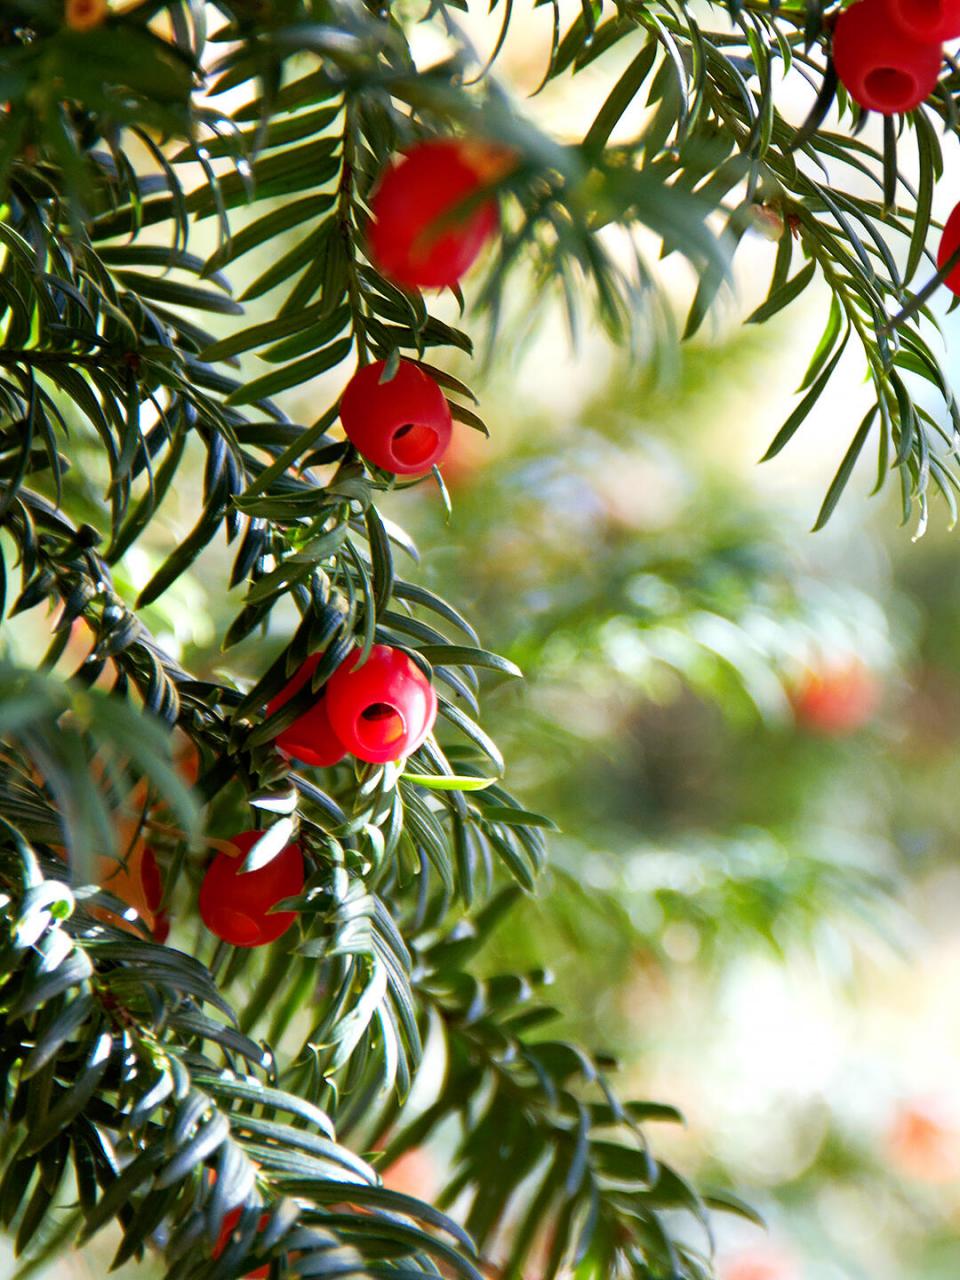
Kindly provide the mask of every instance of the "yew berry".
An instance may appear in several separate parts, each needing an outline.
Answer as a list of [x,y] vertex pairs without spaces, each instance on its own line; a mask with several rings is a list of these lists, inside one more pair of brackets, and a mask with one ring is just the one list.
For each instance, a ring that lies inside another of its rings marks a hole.
[[421,745],[433,727],[437,712],[436,695],[429,680],[404,651],[385,645],[374,645],[363,667],[355,670],[359,657],[357,650],[350,655],[332,675],[328,684],[329,716],[334,730],[347,749],[360,759],[374,763],[388,762],[408,755]]
[[936,86],[942,62],[942,48],[938,42],[914,39],[898,26],[893,15],[892,0],[859,0],[838,16],[833,37],[833,61],[838,76],[852,98],[861,106],[884,115],[907,112],[915,108],[929,96]]
[[790,694],[797,722],[810,732],[825,737],[842,737],[852,734],[864,726],[876,711],[879,700],[879,690],[876,677],[859,661],[854,660],[844,663],[837,663],[819,670],[808,671]]
[[940,42],[960,37],[960,0],[890,0],[890,9],[892,18],[906,35],[918,41]]
[[165,911],[161,911],[156,914],[153,930],[153,938],[155,942],[162,945],[166,943],[169,937],[170,931],[170,920],[169,913]]
[[776,1246],[759,1247],[753,1248],[719,1260],[719,1280],[798,1280],[798,1274],[792,1257]]
[[[960,204],[958,204],[949,216],[944,227],[937,255],[937,264],[939,269],[943,269],[954,255],[960,250]],[[960,259],[945,277],[944,284],[954,293],[960,295]]]
[[159,909],[163,896],[163,888],[161,876],[155,854],[151,846],[145,846],[140,861],[140,877],[144,899],[149,910],[154,913]]
[[109,13],[109,6],[107,0],[67,0],[65,7],[65,19],[67,26],[73,30],[83,32],[95,29],[105,21]]
[[[325,685],[316,692],[313,705],[276,736],[276,746],[293,758],[308,764],[323,767],[334,765],[344,757],[345,750],[331,728],[327,710]],[[272,715],[294,697],[310,680],[320,660],[319,653],[308,657],[284,688],[267,706],[267,714]]]
[[484,470],[493,461],[491,441],[476,431],[468,430],[455,433],[443,460],[442,473],[444,484],[451,493],[465,490],[480,481]]
[[382,1171],[383,1185],[388,1189],[403,1194],[430,1201],[441,1190],[442,1178],[436,1162],[429,1151],[422,1147],[415,1147],[406,1151]]
[[955,1183],[960,1173],[960,1149],[956,1119],[941,1106],[931,1101],[919,1100],[903,1104],[899,1109],[887,1134],[887,1158],[900,1174],[912,1179],[933,1183]]
[[393,282],[408,288],[442,288],[455,285],[473,264],[487,241],[494,235],[500,222],[496,199],[472,200],[507,164],[505,150],[484,143],[453,139],[435,139],[417,143],[384,171],[370,199],[372,219],[368,233],[368,253],[375,266]]
[[[138,841],[123,861],[105,857],[100,860],[100,884],[104,889],[136,911],[140,919],[152,932],[155,928],[155,914],[163,896],[162,882],[154,853],[151,848]],[[95,917],[136,933],[131,922],[105,908],[96,907],[92,910]]]
[[161,944],[166,943],[170,930],[170,920],[168,912],[159,910],[163,897],[163,884],[158,864],[153,849],[145,845],[140,862],[140,879],[144,901],[153,918],[152,934],[155,941]]
[[302,891],[305,877],[302,854],[298,845],[291,843],[266,865],[254,871],[241,873],[246,855],[264,833],[259,831],[247,831],[231,838],[231,843],[238,849],[238,857],[221,852],[214,857],[206,871],[199,893],[199,912],[208,929],[226,942],[242,947],[261,946],[276,940],[295,922],[296,912],[271,912],[271,908],[283,899],[297,895]]
[[365,458],[382,469],[401,475],[423,473],[440,460],[448,447],[452,433],[452,417],[446,397],[438,384],[414,363],[401,359],[393,378],[381,381],[386,366],[383,360],[360,367],[345,388],[341,403],[341,419],[346,435]]
[[[214,1260],[218,1259],[227,1247],[231,1234],[239,1223],[243,1211],[242,1206],[230,1211],[224,1218],[220,1234],[211,1254]],[[246,1274],[245,1280],[260,1280],[269,1276],[270,1270],[269,1263],[251,1272]],[[264,1214],[258,1224],[258,1231],[263,1230],[269,1220],[269,1215]]]

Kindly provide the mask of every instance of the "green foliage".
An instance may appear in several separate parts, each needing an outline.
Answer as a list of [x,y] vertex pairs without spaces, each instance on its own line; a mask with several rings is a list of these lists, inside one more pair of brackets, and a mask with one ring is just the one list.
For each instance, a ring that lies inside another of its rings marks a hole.
[[[669,1106],[640,1102],[622,1104],[612,1092],[600,1065],[569,1042],[529,1036],[558,1013],[534,1002],[534,990],[544,975],[504,975],[482,981],[450,965],[451,953],[460,964],[484,938],[480,927],[472,942],[448,938],[422,953],[424,1003],[440,1017],[446,1042],[447,1070],[434,1103],[396,1135],[386,1153],[389,1160],[423,1141],[438,1124],[453,1119],[460,1135],[450,1182],[440,1204],[449,1207],[467,1190],[472,1196],[466,1227],[488,1255],[504,1255],[503,1275],[522,1276],[530,1266],[548,1280],[570,1265],[606,1276],[661,1274],[709,1275],[705,1252],[672,1240],[664,1215],[675,1209],[688,1212],[698,1220],[709,1243],[706,1203],[677,1173],[653,1159],[640,1126],[644,1121],[681,1119]],[[485,911],[502,909],[496,898]]]
[[[114,1222],[123,1230],[117,1261],[163,1248],[169,1278],[236,1276],[269,1258],[273,1275],[479,1276],[480,1260],[506,1253],[505,1277],[519,1277],[548,1236],[543,1274],[693,1280],[709,1275],[709,1253],[684,1244],[669,1214],[682,1209],[706,1226],[705,1199],[647,1150],[640,1122],[672,1117],[660,1104],[619,1104],[594,1058],[538,1034],[547,1014],[516,975],[481,983],[464,967],[518,887],[531,892],[544,862],[546,819],[528,811],[500,784],[505,762],[479,721],[481,682],[519,675],[454,608],[397,569],[417,548],[378,511],[394,480],[370,468],[334,433],[336,399],[304,425],[274,400],[355,358],[416,358],[444,385],[457,422],[486,431],[466,386],[437,367],[439,349],[470,353],[471,335],[377,273],[363,256],[367,196],[389,154],[420,136],[463,129],[510,146],[516,163],[496,184],[506,223],[477,299],[495,333],[512,288],[560,289],[575,327],[585,293],[615,339],[635,344],[670,310],[638,245],[644,231],[687,259],[701,280],[685,332],[697,331],[729,277],[730,255],[760,208],[782,220],[770,295],[754,319],[768,318],[820,277],[833,294],[826,330],[773,454],[801,427],[851,339],[862,346],[877,397],[826,500],[825,520],[870,432],[879,434],[881,471],[898,468],[906,502],[955,483],[934,442],[954,438],[912,394],[918,374],[957,412],[931,352],[904,290],[921,267],[940,152],[930,115],[952,122],[949,75],[934,102],[911,119],[922,173],[917,198],[897,177],[889,128],[883,156],[858,139],[810,127],[797,134],[776,110],[774,84],[781,69],[821,85],[819,121],[833,91],[820,9],[728,10],[717,33],[672,6],[622,6],[612,18],[590,5],[552,42],[547,79],[578,72],[623,42],[631,59],[579,143],[558,144],[532,124],[462,42],[430,69],[415,66],[399,14],[317,1],[135,2],[90,32],[72,27],[61,0],[11,0],[0,15],[0,96],[7,103],[0,146],[0,577],[8,616],[56,605],[57,624],[40,672],[0,671],[0,885],[5,903],[0,952],[4,1151],[0,1215],[30,1265]],[[94,886],[97,856],[124,857],[110,820],[119,796],[142,782],[144,819],[155,823],[169,902],[191,917],[204,861],[195,803],[209,839],[269,823],[277,849],[295,833],[310,867],[295,927],[263,955],[196,942],[196,955],[152,943],[142,920]],[[308,655],[319,653],[316,690],[353,647],[402,646],[438,683],[443,730],[404,765],[293,769],[271,744],[309,700],[309,690],[267,718],[264,708]],[[221,640],[228,652],[265,634],[275,612],[291,635],[246,684],[219,669],[198,676],[170,657],[142,620],[224,533],[233,553],[228,585],[244,595]],[[452,1116],[464,1131],[444,1207],[467,1195],[466,1229],[427,1204],[383,1190],[371,1166],[336,1141],[358,1131],[371,1144],[395,1124],[397,1153]],[[199,461],[202,483],[196,522],[130,601],[112,579]],[[447,1078],[425,1116],[407,1122],[401,1109],[435,1024],[446,1040]],[[873,201],[834,187],[805,162],[836,159],[877,180]],[[172,771],[165,732],[175,728],[193,745],[201,773],[193,796]],[[76,623],[94,638],[67,684],[52,674]],[[611,142],[618,121],[638,97],[650,108],[637,138]],[[236,297],[232,277],[260,250],[270,262]],[[228,1248],[210,1257],[228,1209],[245,1208]],[[263,296],[271,318],[245,327],[227,322]],[[908,269],[900,274],[883,230],[909,241]],[[428,16],[455,33],[454,16],[439,2]],[[607,230],[625,233],[628,265]]]
[[[431,1274],[430,1256],[455,1259],[462,1275],[477,1276],[469,1261],[473,1246],[456,1225],[426,1207],[376,1188],[377,1177],[368,1165],[336,1143],[330,1118],[312,1103],[273,1086],[269,1052],[242,1032],[207,968],[181,952],[83,923],[85,903],[37,862],[22,832],[18,852],[5,854],[4,881],[20,891],[7,897],[4,929],[3,1044],[6,1128],[12,1140],[2,1184],[3,1222],[16,1225],[18,1251],[28,1248],[61,1195],[67,1170],[72,1168],[79,1204],[65,1224],[83,1240],[116,1217],[125,1231],[114,1264],[143,1253],[145,1242],[164,1223],[170,1276],[230,1276],[241,1261],[264,1253],[282,1239],[297,1248],[300,1274],[320,1274],[333,1265],[363,1274],[365,1246],[378,1241],[390,1251],[420,1257],[415,1274]],[[237,1238],[213,1265],[206,1259],[230,1206],[246,1204]],[[319,1208],[331,1197],[350,1205],[335,1216]],[[435,1227],[458,1242],[462,1255],[423,1227]],[[260,1229],[261,1186],[269,1191],[272,1203]],[[313,1211],[298,1211],[294,1196],[316,1205]],[[48,811],[46,825],[56,825],[56,814]]]
[[[706,200],[724,216],[724,239],[737,245],[758,221],[775,229],[779,244],[767,298],[749,319],[760,323],[782,310],[817,279],[825,283],[833,298],[823,333],[799,387],[802,399],[772,440],[767,459],[785,448],[829,385],[831,376],[851,340],[861,349],[877,400],[859,428],[821,510],[816,527],[826,522],[870,434],[878,444],[878,489],[891,468],[899,472],[905,521],[918,501],[924,526],[931,481],[955,518],[956,477],[949,460],[960,421],[952,390],[927,337],[935,322],[926,302],[946,271],[937,273],[928,246],[933,190],[945,167],[937,128],[956,128],[953,70],[932,98],[900,123],[885,121],[882,150],[855,136],[865,114],[848,99],[822,54],[829,26],[820,4],[803,6],[730,6],[730,28],[710,32],[684,7],[624,6],[600,25],[587,9],[560,40],[548,75],[589,65],[611,45],[638,33],[645,44],[607,97],[584,141],[585,149],[601,144],[649,77],[649,120],[637,138],[612,149],[631,175],[638,169]],[[700,329],[724,284],[724,273],[711,269],[702,278],[683,331],[689,337]],[[781,114],[776,101],[802,79],[818,91],[810,117],[799,130]],[[898,173],[898,148],[908,142],[920,177],[916,189]],[[837,104],[842,122],[849,109],[854,136],[825,127],[831,107]],[[923,268],[934,273],[914,299],[907,290]],[[682,228],[665,237],[667,250],[684,245]],[[931,390],[938,409],[928,407]]]

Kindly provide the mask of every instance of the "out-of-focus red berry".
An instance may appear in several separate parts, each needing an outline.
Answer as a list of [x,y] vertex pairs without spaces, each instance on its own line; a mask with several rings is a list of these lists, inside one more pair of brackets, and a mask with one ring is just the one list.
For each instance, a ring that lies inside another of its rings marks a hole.
[[494,460],[494,445],[481,432],[470,429],[456,432],[453,436],[443,461],[441,469],[443,480],[449,491],[453,493],[467,489],[484,469]]
[[[99,883],[102,888],[134,909],[148,929],[153,930],[155,926],[154,914],[163,896],[162,883],[154,852],[139,839],[122,862],[110,857],[102,857],[99,861]],[[105,908],[94,908],[93,912],[97,917],[133,932],[138,932],[131,924]],[[132,823],[123,823],[121,833],[123,838],[127,838],[127,828],[133,830]]]
[[418,142],[384,170],[370,199],[372,219],[368,233],[368,252],[372,262],[386,276],[401,287],[438,289],[458,284],[500,225],[497,200],[489,198],[466,204],[513,162],[505,149],[481,142],[447,138]]
[[890,1163],[903,1175],[914,1180],[938,1184],[956,1181],[960,1174],[960,1133],[955,1122],[933,1104],[910,1101],[899,1108],[892,1121],[887,1136],[886,1145]]
[[342,397],[340,415],[346,435],[365,458],[380,468],[398,474],[422,474],[442,458],[450,442],[453,424],[449,405],[440,386],[413,362],[401,359],[393,378],[382,382],[386,362],[378,361],[359,368],[348,384]]
[[169,937],[171,927],[169,914],[165,911],[157,912],[153,929],[153,935],[154,941],[161,945],[166,943]]
[[[212,1252],[212,1257],[215,1261],[225,1250],[229,1242],[229,1238],[239,1222],[243,1212],[242,1207],[237,1207],[229,1212],[224,1218],[220,1234]],[[269,1264],[246,1274],[245,1280],[262,1280],[269,1275],[270,1269]],[[269,1215],[264,1214],[259,1221],[258,1230],[263,1230],[269,1220]]]
[[150,911],[155,912],[159,909],[163,896],[163,884],[158,864],[153,849],[149,846],[145,846],[140,861],[140,877],[145,901]]
[[109,14],[109,6],[107,0],[66,0],[64,15],[67,26],[73,30],[83,32],[92,30],[100,26],[106,19]]
[[860,661],[854,660],[848,662],[807,671],[792,691],[791,699],[797,723],[814,734],[842,737],[853,733],[862,727],[873,717],[879,702],[879,689],[877,679]]
[[719,1260],[718,1280],[799,1280],[799,1273],[793,1257],[784,1250],[772,1245],[766,1245],[755,1248],[745,1249]]
[[427,1201],[432,1201],[440,1188],[440,1179],[436,1163],[428,1151],[421,1147],[415,1147],[406,1152],[382,1171],[383,1183],[388,1189]]

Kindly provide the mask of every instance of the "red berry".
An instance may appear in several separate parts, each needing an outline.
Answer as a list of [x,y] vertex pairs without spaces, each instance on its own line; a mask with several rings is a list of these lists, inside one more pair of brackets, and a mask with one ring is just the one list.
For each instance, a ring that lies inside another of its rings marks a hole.
[[763,1246],[745,1250],[728,1258],[719,1260],[719,1280],[798,1280],[798,1273],[792,1257],[776,1246]]
[[365,664],[354,671],[359,655],[357,651],[350,655],[332,675],[328,685],[329,715],[335,731],[348,750],[360,759],[375,763],[392,761],[408,755],[421,745],[432,728],[437,715],[437,698],[430,681],[403,651],[386,645],[374,645]]
[[452,139],[434,139],[417,144],[385,169],[370,200],[372,219],[368,233],[369,256],[376,267],[395,283],[408,288],[442,288],[456,284],[475,261],[488,239],[494,235],[500,222],[497,202],[491,198],[458,210],[503,168],[503,149]]
[[144,899],[149,910],[154,913],[159,909],[163,896],[163,887],[160,872],[154,852],[150,846],[145,846],[143,852],[140,863],[140,875]]
[[67,27],[75,31],[86,32],[101,26],[109,15],[108,0],[67,0],[64,11],[64,15]]
[[381,360],[359,368],[346,387],[341,402],[341,420],[347,436],[365,458],[382,469],[403,475],[423,473],[440,460],[448,447],[452,433],[452,418],[448,403],[439,385],[414,363],[401,359],[394,377],[381,383],[385,362]]
[[[242,1215],[242,1207],[237,1207],[229,1212],[224,1218],[220,1234],[211,1254],[214,1260],[218,1259],[228,1245],[230,1236],[236,1227]],[[268,1264],[246,1275],[245,1280],[260,1280],[269,1276],[270,1268]],[[263,1230],[269,1219],[269,1215],[264,1214],[258,1224],[258,1230]]]
[[[346,752],[331,728],[327,712],[326,689],[325,685],[315,693],[315,702],[305,712],[279,733],[275,741],[277,747],[295,759],[311,765],[326,767],[338,763]],[[311,678],[320,660],[320,654],[309,656],[281,692],[267,704],[267,715],[272,715],[298,693]]]
[[960,37],[960,0],[891,0],[891,17],[906,35],[918,41],[939,42]]
[[[949,216],[944,227],[937,255],[937,264],[939,269],[944,268],[949,261],[960,248],[960,204],[958,204]],[[946,276],[944,283],[953,293],[960,295],[960,260]]]
[[[151,930],[155,925],[154,913],[162,897],[162,885],[155,858],[151,849],[138,838],[122,863],[113,857],[100,858],[100,883],[104,889],[134,909],[142,922]],[[123,928],[131,928],[130,921],[104,908],[94,908],[94,914],[99,918]],[[126,829],[136,830],[132,823],[123,822],[121,826],[124,833],[122,839],[128,839]]]
[[170,933],[170,919],[169,914],[165,911],[161,911],[156,915],[153,930],[153,937],[154,941],[161,945],[166,943]]
[[790,695],[796,719],[805,729],[820,736],[841,737],[854,733],[866,724],[876,711],[879,700],[878,679],[862,664],[856,660],[806,672],[803,679]]
[[271,907],[283,899],[297,895],[302,891],[305,877],[301,850],[296,844],[287,845],[269,864],[248,873],[240,874],[246,855],[264,833],[259,831],[248,831],[232,837],[231,842],[239,851],[239,857],[219,852],[212,860],[204,876],[199,895],[200,915],[207,927],[221,939],[236,946],[251,947],[264,945],[278,939],[296,920],[296,912],[270,912]]
[[389,1190],[431,1201],[441,1188],[442,1182],[441,1172],[429,1151],[422,1147],[415,1147],[406,1151],[382,1171],[383,1184]]
[[960,1173],[960,1144],[956,1116],[942,1104],[929,1100],[918,1099],[903,1103],[899,1106],[887,1135],[888,1159],[899,1173],[913,1180],[935,1183],[955,1183]]
[[926,99],[936,86],[942,62],[942,50],[939,43],[913,39],[897,26],[891,6],[894,0],[859,0],[838,16],[833,37],[833,61],[838,76],[852,98],[863,107],[887,115],[910,111]]

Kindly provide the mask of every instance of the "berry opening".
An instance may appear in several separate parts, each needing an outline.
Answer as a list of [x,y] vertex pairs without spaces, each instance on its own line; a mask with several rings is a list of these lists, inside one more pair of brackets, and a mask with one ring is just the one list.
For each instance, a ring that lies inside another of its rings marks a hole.
[[900,68],[892,67],[878,67],[869,72],[864,81],[865,91],[881,109],[887,109],[892,112],[900,109],[904,104],[912,101],[916,91],[916,81],[912,76]]
[[399,741],[406,731],[405,721],[398,709],[391,704],[383,702],[377,702],[366,707],[358,718],[356,727],[357,737],[366,748],[378,751]]
[[900,11],[905,18],[921,30],[936,31],[942,23],[944,17],[942,0],[901,0]]
[[435,452],[438,440],[437,432],[428,426],[415,423],[406,423],[398,428],[393,435],[391,445],[392,451],[396,459],[405,466],[415,466],[427,463]]
[[258,942],[260,938],[260,927],[253,918],[242,912],[224,906],[220,911],[219,927],[218,931],[221,936],[226,936],[236,945],[252,945]]

